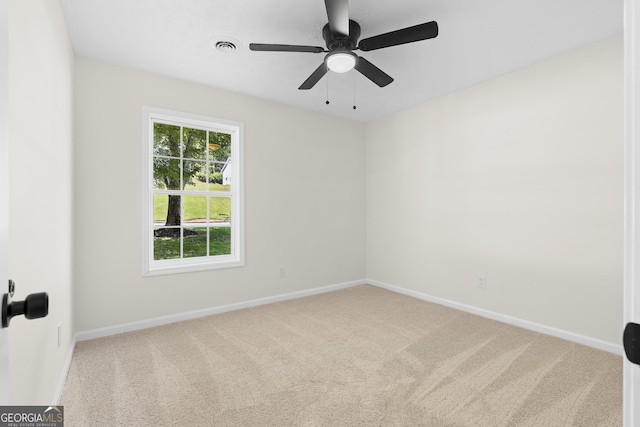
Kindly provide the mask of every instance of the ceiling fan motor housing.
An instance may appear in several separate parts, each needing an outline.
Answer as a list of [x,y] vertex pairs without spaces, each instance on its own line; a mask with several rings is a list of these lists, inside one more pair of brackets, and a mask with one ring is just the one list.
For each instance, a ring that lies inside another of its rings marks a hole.
[[345,50],[350,51],[356,48],[358,39],[359,39],[361,33],[361,29],[359,24],[353,20],[349,20],[349,35],[335,34],[331,32],[328,24],[323,27],[322,33],[328,49],[331,52],[335,50]]

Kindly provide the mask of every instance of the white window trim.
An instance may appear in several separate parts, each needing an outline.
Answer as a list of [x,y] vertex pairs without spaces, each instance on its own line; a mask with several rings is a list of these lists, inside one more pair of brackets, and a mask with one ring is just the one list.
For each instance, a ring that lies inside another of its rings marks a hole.
[[[241,267],[245,265],[244,202],[244,124],[240,122],[147,106],[142,106],[142,239],[143,261],[142,272],[143,276],[151,276],[219,269]],[[232,162],[239,167],[232,168],[232,205],[231,209],[232,237],[231,245],[233,254],[207,257],[176,259],[178,260],[153,260],[153,192],[151,183],[153,182],[153,156],[152,143],[153,127],[152,123],[153,119],[165,122],[176,121],[180,124],[213,131],[220,131],[231,134],[232,143],[231,148],[231,154]]]

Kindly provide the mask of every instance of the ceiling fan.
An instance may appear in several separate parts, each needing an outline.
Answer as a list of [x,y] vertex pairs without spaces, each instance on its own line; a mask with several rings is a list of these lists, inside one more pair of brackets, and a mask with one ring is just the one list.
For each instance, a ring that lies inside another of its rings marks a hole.
[[303,90],[311,89],[329,70],[340,73],[344,73],[354,68],[377,85],[383,87],[393,82],[393,78],[364,58],[353,53],[354,50],[369,51],[434,38],[438,35],[438,24],[433,21],[378,35],[358,41],[361,32],[360,25],[349,18],[348,0],[325,0],[328,22],[322,29],[322,34],[327,46],[328,50],[318,46],[310,46],[275,44],[264,44],[252,43],[248,46],[253,51],[327,53],[323,62],[302,84],[298,89]]

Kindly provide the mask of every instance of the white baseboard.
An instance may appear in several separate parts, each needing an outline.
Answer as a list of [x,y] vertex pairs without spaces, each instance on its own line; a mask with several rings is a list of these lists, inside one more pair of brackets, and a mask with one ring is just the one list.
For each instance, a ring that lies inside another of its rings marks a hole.
[[58,386],[55,393],[54,400],[55,404],[59,404],[62,393],[71,364],[75,347],[77,342],[92,339],[183,321],[241,309],[247,308],[334,291],[360,285],[368,284],[426,301],[449,307],[501,322],[584,345],[622,356],[624,352],[622,346],[596,339],[491,311],[432,296],[374,280],[359,280],[300,291],[221,306],[123,324],[75,333],[65,364],[61,373]]
[[[145,320],[79,332],[75,336],[62,377],[66,378],[72,355],[76,342],[144,329],[148,328],[212,315],[252,307],[319,294],[365,284],[369,284],[395,292],[430,302],[442,305],[526,329],[556,337],[612,353],[617,355],[624,356],[623,346],[586,336],[487,310],[403,288],[374,280],[361,280],[326,286],[242,302]],[[61,385],[55,395],[59,397],[61,390]]]
[[377,281],[373,280],[365,280],[366,283],[398,293],[417,298],[423,300],[474,314],[497,321],[552,336],[605,351],[622,356],[625,354],[622,346],[582,335],[566,331],[510,316],[440,298]]
[[74,335],[70,346],[68,350],[67,356],[59,378],[58,384],[53,399],[54,405],[59,405],[62,394],[71,365],[77,341],[77,335],[78,334]]
[[86,331],[78,332],[75,337],[77,341],[81,341],[109,336],[121,333],[134,331],[167,324],[204,317],[217,314],[247,308],[293,299],[334,291],[360,285],[366,284],[366,280],[359,280],[339,284],[331,285],[258,299],[205,309],[176,314],[123,324]]

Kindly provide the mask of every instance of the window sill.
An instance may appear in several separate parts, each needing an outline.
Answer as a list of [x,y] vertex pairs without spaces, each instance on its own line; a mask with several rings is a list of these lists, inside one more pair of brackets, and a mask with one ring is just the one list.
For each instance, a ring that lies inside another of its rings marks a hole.
[[188,265],[183,263],[161,262],[155,262],[150,265],[143,268],[143,277],[159,276],[164,275],[176,274],[214,270],[244,267],[244,261],[231,256],[229,260],[223,260],[196,262],[190,262]]

